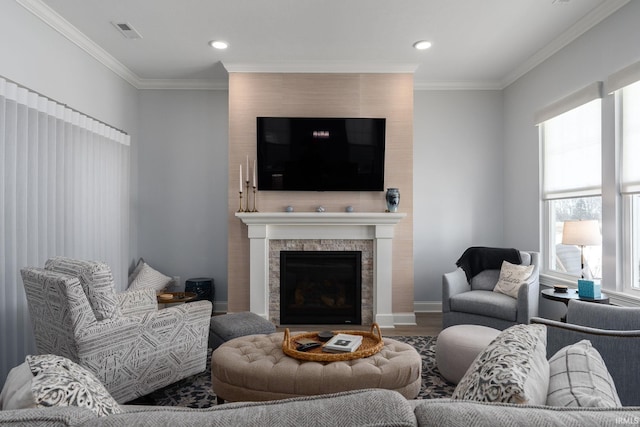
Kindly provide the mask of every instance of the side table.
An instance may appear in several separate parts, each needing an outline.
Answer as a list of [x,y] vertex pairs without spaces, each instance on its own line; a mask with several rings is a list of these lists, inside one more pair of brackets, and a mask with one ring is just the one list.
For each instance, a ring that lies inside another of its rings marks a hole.
[[[168,304],[183,303],[191,301],[196,299],[197,295],[192,292],[164,292],[157,296],[157,302],[165,307]],[[171,298],[161,298],[160,295],[171,295]]]
[[[541,290],[542,297],[549,300],[563,302],[567,307],[570,300],[577,300],[589,302],[605,304],[609,304],[609,296],[603,292],[599,298],[591,298],[579,297],[577,289],[568,289],[567,292],[557,292],[552,288],[548,289]],[[561,319],[562,322],[566,322],[566,313]]]

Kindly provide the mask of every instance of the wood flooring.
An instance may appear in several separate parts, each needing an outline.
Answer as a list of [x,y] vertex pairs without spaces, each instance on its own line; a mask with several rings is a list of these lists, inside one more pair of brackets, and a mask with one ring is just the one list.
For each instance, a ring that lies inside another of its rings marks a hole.
[[[416,317],[416,325],[398,325],[394,328],[384,329],[381,330],[383,336],[437,336],[442,329],[442,313],[415,313]],[[370,326],[352,325],[281,325],[276,329],[283,332],[286,327],[291,331],[343,330],[361,330],[370,331]]]

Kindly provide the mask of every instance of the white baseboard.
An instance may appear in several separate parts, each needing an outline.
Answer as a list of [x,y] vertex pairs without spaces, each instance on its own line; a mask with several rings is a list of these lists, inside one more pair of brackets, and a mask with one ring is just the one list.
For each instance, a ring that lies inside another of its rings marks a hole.
[[394,325],[398,325],[396,326],[402,325],[406,326],[407,325],[414,325],[418,324],[416,322],[415,313],[409,312],[411,313],[393,313],[394,323]]
[[442,305],[441,301],[414,301],[414,312],[435,313],[442,313]]
[[213,313],[227,313],[227,308],[228,306],[227,301],[215,301],[213,305]]

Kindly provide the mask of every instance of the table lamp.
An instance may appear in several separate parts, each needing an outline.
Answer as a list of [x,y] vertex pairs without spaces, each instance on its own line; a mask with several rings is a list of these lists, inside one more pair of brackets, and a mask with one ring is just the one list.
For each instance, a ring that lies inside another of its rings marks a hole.
[[584,278],[584,257],[583,252],[584,246],[596,246],[601,244],[601,237],[599,225],[597,220],[572,220],[570,221],[565,221],[563,225],[562,244],[565,245],[575,245],[580,247],[581,255],[581,266],[582,278]]

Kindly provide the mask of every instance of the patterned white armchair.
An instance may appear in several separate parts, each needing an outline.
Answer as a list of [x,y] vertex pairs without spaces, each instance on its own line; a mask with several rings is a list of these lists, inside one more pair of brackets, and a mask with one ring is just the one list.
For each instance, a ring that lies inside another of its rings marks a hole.
[[210,301],[199,301],[158,310],[155,290],[148,288],[116,294],[111,270],[105,263],[57,257],[47,261],[44,268],[26,268],[21,271],[38,352],[42,354],[54,354],[66,357],[92,371],[118,402],[123,403],[205,370],[212,305]]

